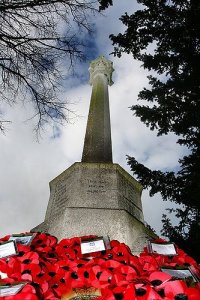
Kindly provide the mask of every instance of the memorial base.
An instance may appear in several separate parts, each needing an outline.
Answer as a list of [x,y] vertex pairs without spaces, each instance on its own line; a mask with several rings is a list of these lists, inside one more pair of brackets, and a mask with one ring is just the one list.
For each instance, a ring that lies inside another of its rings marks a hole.
[[62,215],[55,216],[51,220],[43,222],[32,230],[33,231],[45,232],[55,236],[60,240],[64,238],[68,238],[76,236],[95,235],[100,236],[104,235],[108,235],[111,239],[115,239],[125,243],[130,247],[133,254],[138,255],[143,249],[149,238],[156,236],[151,232],[147,230],[143,224],[135,219],[128,213],[122,210],[98,209],[76,208],[67,208]]
[[141,195],[142,187],[135,179],[117,164],[107,163],[109,164],[99,163],[76,163],[50,182],[50,198],[45,219],[43,223],[32,229],[33,232],[39,231],[49,233],[57,237],[59,240],[76,236],[93,235],[101,236],[108,235],[111,239],[115,239],[125,243],[129,246],[134,254],[140,253],[149,238],[155,237],[154,233],[146,229],[143,220],[143,216],[141,200]]

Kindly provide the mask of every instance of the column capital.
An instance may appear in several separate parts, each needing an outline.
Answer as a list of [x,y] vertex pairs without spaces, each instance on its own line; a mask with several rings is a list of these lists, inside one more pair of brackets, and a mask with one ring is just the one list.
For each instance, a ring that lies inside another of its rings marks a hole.
[[90,74],[90,79],[89,83],[92,85],[93,85],[95,77],[98,75],[105,75],[108,85],[110,85],[110,87],[113,83],[112,78],[112,74],[114,70],[113,67],[113,61],[112,63],[109,59],[108,61],[104,56],[99,56],[97,59],[93,60],[90,64],[89,70]]

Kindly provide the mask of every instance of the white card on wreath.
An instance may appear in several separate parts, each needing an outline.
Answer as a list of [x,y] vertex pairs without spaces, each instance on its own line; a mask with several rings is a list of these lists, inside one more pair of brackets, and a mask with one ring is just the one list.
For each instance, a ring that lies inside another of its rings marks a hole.
[[12,284],[8,286],[6,285],[0,285],[0,297],[3,297],[15,295],[20,292],[23,287],[28,283],[26,282],[19,282],[21,283]]
[[6,242],[0,243],[0,258],[8,257],[14,255],[18,254],[17,253],[17,249],[16,246],[15,241],[10,241]]
[[161,271],[166,273],[172,276],[173,277],[181,279],[186,279],[190,277],[192,278],[194,282],[197,282],[197,279],[189,268],[182,269],[178,269],[166,268],[162,267],[164,268],[161,268]]
[[32,234],[16,235],[18,234],[14,235],[16,234],[12,235],[9,239],[9,241],[16,241],[16,242],[21,244],[24,245],[29,245],[34,238],[36,234],[34,234],[36,233]]
[[0,279],[4,279],[9,277],[8,276],[7,273],[4,273],[0,271]]
[[174,244],[172,243],[161,243],[163,244],[155,243],[151,242],[150,245],[150,251],[153,253],[163,255],[172,256],[177,255],[176,249]]
[[81,252],[82,254],[86,254],[90,253],[95,252],[106,250],[104,241],[103,237],[101,238],[86,240],[81,240]]

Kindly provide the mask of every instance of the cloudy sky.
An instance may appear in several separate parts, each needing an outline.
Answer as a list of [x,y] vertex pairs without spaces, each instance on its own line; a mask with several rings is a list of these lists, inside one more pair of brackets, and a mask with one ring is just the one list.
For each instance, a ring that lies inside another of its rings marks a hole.
[[[27,231],[34,227],[43,221],[49,198],[49,182],[76,161],[80,161],[82,152],[88,111],[91,92],[91,88],[88,83],[89,75],[88,71],[89,61],[77,65],[76,70],[78,77],[72,76],[65,81],[62,97],[72,103],[70,108],[76,112],[77,117],[71,119],[70,123],[63,127],[46,127],[39,141],[37,141],[33,132],[33,121],[26,121],[32,111],[32,107],[19,105],[5,108],[6,119],[12,119],[12,124],[8,125],[6,135],[0,135],[0,236],[11,233]],[[129,108],[137,101],[137,94],[147,83],[146,74],[138,62],[133,60],[131,56],[125,55],[119,59],[111,56],[112,46],[108,37],[110,33],[117,33],[123,30],[123,26],[118,19],[125,11],[130,12],[136,9],[134,1],[128,0],[124,1],[114,1],[114,6],[106,10],[103,16],[95,16],[91,21],[95,30],[93,37],[86,37],[89,56],[94,58],[99,55],[103,55],[113,61],[115,71],[113,75],[114,85],[109,88],[111,119],[113,151],[114,162],[118,163],[130,173],[129,168],[126,163],[126,155],[134,156],[137,160],[154,169],[171,170],[178,166],[178,158],[183,155],[183,149],[175,144],[176,138],[172,135],[156,138],[156,132],[152,132],[141,123],[139,119],[133,116]],[[161,215],[171,204],[161,201],[159,194],[151,199],[145,190],[142,197],[145,220],[159,233],[161,226]]]

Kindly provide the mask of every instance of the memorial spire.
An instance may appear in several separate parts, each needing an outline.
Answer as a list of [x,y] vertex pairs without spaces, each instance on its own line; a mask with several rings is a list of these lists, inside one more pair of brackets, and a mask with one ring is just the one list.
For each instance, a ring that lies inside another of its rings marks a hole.
[[144,225],[144,221],[141,198],[142,186],[133,177],[117,164],[112,162],[112,153],[110,119],[108,92],[108,85],[112,85],[112,74],[113,70],[112,63],[103,57],[100,57],[90,63],[90,82],[92,85],[92,93],[89,113],[82,158],[82,162],[76,162],[50,182],[50,197],[44,222],[32,229],[32,232],[47,232],[55,236],[60,240],[67,237],[93,235],[101,237],[107,234],[111,239],[118,240],[128,245],[134,254],[141,252],[146,242],[154,236],[155,237],[154,233],[149,230],[147,231]]
[[112,149],[111,134],[110,117],[109,104],[108,85],[112,85],[114,83],[112,81],[113,63],[101,56],[95,60],[91,62],[89,70],[90,74],[90,83],[92,86],[92,92],[89,112],[86,131],[83,151],[82,158],[82,162],[110,163],[112,163]]

